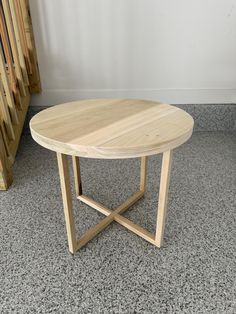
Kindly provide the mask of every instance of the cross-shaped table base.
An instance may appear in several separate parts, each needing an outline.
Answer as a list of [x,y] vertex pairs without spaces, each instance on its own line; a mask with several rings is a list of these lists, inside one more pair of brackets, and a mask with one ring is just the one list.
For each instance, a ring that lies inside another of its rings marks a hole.
[[172,151],[163,152],[161,176],[158,205],[157,218],[156,234],[151,233],[123,216],[121,215],[144,195],[146,186],[147,162],[147,157],[141,157],[140,189],[130,197],[122,204],[114,210],[111,210],[88,197],[83,194],[81,181],[80,170],[79,157],[72,156],[76,191],[78,199],[88,205],[105,215],[106,217],[93,227],[91,228],[83,235],[78,240],[76,236],[74,218],[72,206],[72,202],[67,155],[57,153],[58,162],[61,186],[67,232],[69,247],[69,251],[73,254],[104,229],[112,222],[115,221],[146,240],[158,247],[161,247],[163,240],[167,202],[169,183],[171,165],[172,155]]

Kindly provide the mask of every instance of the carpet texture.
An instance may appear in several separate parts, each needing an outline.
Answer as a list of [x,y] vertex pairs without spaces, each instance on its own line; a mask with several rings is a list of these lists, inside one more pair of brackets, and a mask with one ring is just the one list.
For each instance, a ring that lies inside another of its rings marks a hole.
[[[165,246],[160,250],[114,222],[82,249],[72,256],[68,251],[58,173],[55,154],[39,146],[27,135],[23,136],[14,167],[14,183],[8,191],[0,193],[0,313],[128,313],[213,313],[232,314],[236,313],[236,287],[235,283],[236,259],[235,249],[236,237],[235,221],[236,217],[236,134],[220,132],[197,132],[187,143],[175,150],[170,187],[168,212],[165,233]],[[108,207],[115,208],[138,188],[139,174],[139,160],[103,160],[81,159],[81,167],[84,193],[94,198]],[[147,191],[145,196],[124,215],[154,233],[160,170],[160,155],[149,158]],[[73,202],[78,236],[105,216],[77,201],[74,196]]]

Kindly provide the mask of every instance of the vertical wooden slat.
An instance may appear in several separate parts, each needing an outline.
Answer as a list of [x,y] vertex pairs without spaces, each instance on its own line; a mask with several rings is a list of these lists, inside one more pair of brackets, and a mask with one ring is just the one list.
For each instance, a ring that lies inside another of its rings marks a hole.
[[13,179],[12,178],[12,172],[10,163],[7,154],[4,138],[2,121],[0,121],[0,189],[5,190],[11,185]]
[[157,246],[160,247],[162,246],[164,233],[165,223],[167,208],[168,195],[169,187],[170,174],[171,170],[172,158],[172,150],[170,150],[163,153],[162,161],[161,176],[160,182],[159,197],[158,206],[157,217],[157,221],[156,232],[155,241]]
[[19,86],[21,94],[21,96],[25,96],[26,95],[26,91],[23,79],[20,63],[19,58],[14,30],[13,25],[10,9],[9,5],[8,0],[2,0],[3,9],[5,16],[6,23],[9,37],[10,44],[14,62],[15,71]]
[[146,188],[147,171],[147,167],[148,157],[141,157],[141,163],[140,180],[140,191],[143,191],[144,192]]
[[7,133],[8,136],[10,140],[14,140],[15,138],[14,132],[13,128],[12,123],[9,112],[6,99],[5,94],[2,83],[1,79],[0,82],[0,113],[4,121],[6,127]]
[[[7,30],[5,23],[5,19],[3,9],[1,5],[0,6],[0,33],[4,52],[6,60],[6,64],[8,68],[10,85],[14,98],[16,105],[16,107],[21,109],[22,106],[21,99],[18,87],[18,83],[15,72],[12,56]],[[17,115],[16,117],[16,122],[17,120]]]
[[8,66],[11,84],[12,89],[15,93],[16,89],[16,78],[13,63],[11,52],[11,50],[6,28],[4,15],[2,6],[0,4],[0,33],[1,37],[6,60]]
[[64,208],[64,212],[66,224],[67,233],[69,246],[69,249],[71,253],[75,253],[77,246],[76,234],[75,227],[73,211],[72,205],[72,201],[70,183],[69,172],[68,161],[67,156],[63,154],[57,153],[57,156],[59,172],[61,187],[62,196]]
[[18,0],[20,5],[24,23],[26,39],[27,41],[28,50],[32,67],[32,73],[29,74],[29,83],[30,83],[29,87],[31,92],[35,92],[36,93],[41,92],[41,84],[39,70],[38,66],[37,55],[34,38],[32,22],[30,14],[29,1],[27,0]]
[[9,144],[8,144],[9,142],[8,137],[6,133],[5,127],[4,126],[4,122],[2,118],[0,118],[0,124],[2,135],[3,140],[5,148],[6,153],[10,163],[14,162],[13,161],[13,157],[10,151]]
[[[23,50],[23,52],[25,59],[26,66],[28,74],[32,74],[32,68],[30,60],[29,51],[28,49],[26,36],[24,24],[24,20],[23,18],[21,6],[19,0],[14,0],[15,7],[16,11],[15,10],[18,23],[19,29],[20,38],[21,42],[21,46]],[[24,1],[25,3],[25,0]]]
[[25,61],[22,49],[20,35],[19,27],[17,19],[16,10],[14,0],[9,0],[10,9],[12,18],[14,31],[16,40],[17,48],[21,69],[23,74],[23,78],[26,85],[29,85],[28,73],[27,72]]
[[82,186],[81,179],[80,164],[79,157],[75,156],[72,156],[72,162],[74,175],[75,187],[76,191],[76,195],[77,197],[81,195],[82,195]]
[[18,122],[18,118],[15,105],[13,95],[10,86],[9,80],[7,75],[6,70],[3,52],[2,49],[1,45],[0,47],[0,72],[3,85],[6,96],[8,106],[11,114],[12,122],[15,124],[19,123]]

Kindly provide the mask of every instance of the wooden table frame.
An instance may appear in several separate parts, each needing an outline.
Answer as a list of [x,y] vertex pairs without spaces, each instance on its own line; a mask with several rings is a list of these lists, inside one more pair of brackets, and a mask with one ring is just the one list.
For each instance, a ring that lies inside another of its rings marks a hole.
[[121,215],[124,212],[144,195],[146,187],[147,161],[147,157],[141,157],[140,182],[140,189],[130,197],[121,205],[114,210],[111,210],[88,197],[82,193],[82,185],[81,181],[79,157],[72,156],[74,175],[77,198],[81,201],[107,216],[78,239],[77,240],[73,213],[68,161],[68,155],[57,153],[57,156],[62,194],[67,233],[69,247],[69,251],[73,254],[87,243],[112,222],[115,221],[133,232],[149,242],[160,248],[163,243],[163,239],[167,206],[169,183],[172,159],[172,149],[163,153],[160,184],[157,215],[156,232],[154,235]]

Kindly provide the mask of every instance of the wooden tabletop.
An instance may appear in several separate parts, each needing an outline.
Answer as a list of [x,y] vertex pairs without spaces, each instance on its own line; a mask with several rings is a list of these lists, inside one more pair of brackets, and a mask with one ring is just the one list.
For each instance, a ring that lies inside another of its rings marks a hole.
[[173,106],[156,102],[142,100],[118,99],[98,99],[79,101],[54,106],[40,112],[33,117],[30,122],[30,127],[32,136],[36,142],[48,149],[65,154],[93,158],[106,158],[110,159],[123,158],[129,158],[152,155],[166,151],[175,148],[188,140],[192,133],[194,122],[191,116],[183,110]]

